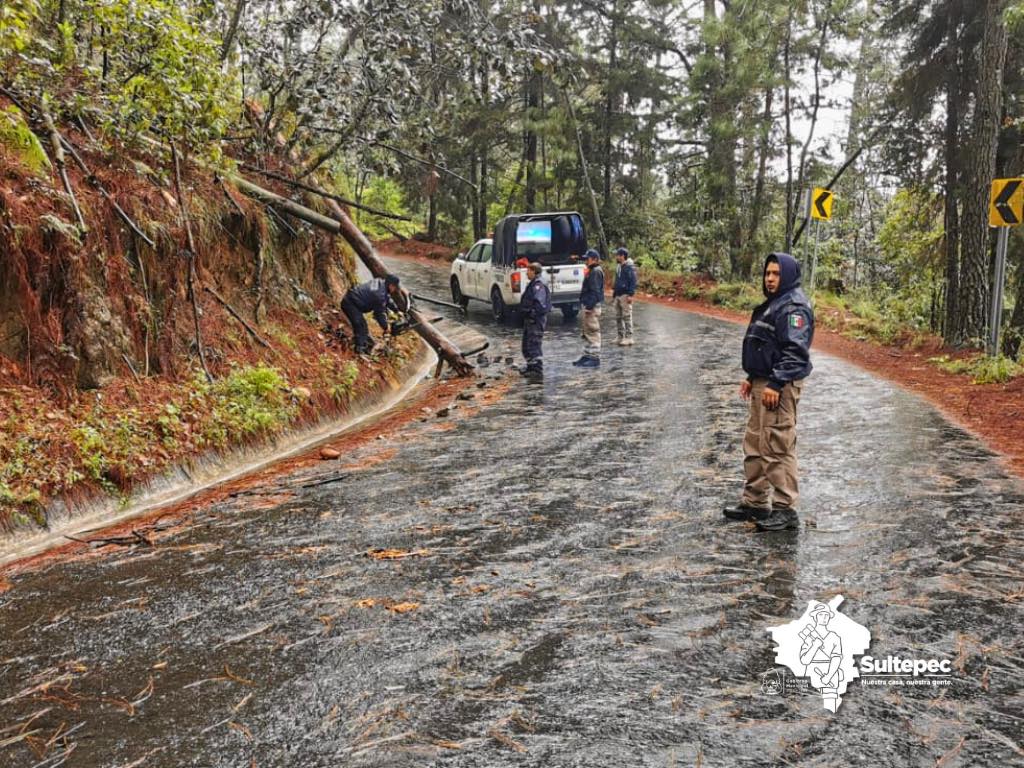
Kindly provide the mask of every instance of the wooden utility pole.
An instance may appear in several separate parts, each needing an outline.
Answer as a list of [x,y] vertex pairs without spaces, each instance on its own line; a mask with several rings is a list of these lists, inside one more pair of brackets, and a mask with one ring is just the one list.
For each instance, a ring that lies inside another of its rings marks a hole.
[[603,257],[608,257],[608,246],[601,218],[599,205],[592,185],[582,142],[582,138],[571,97],[567,88],[562,88],[575,135],[582,177],[587,190],[598,235],[600,251]]

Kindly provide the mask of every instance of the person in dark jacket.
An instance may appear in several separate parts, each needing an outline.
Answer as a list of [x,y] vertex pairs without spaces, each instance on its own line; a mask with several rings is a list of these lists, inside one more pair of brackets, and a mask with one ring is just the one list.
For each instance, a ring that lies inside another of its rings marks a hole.
[[589,249],[585,254],[587,269],[580,295],[580,303],[583,307],[582,334],[584,341],[584,354],[572,364],[579,367],[597,368],[600,364],[601,335],[600,322],[602,305],[604,301],[604,274],[600,264],[600,255],[595,249]]
[[773,253],[767,257],[763,274],[763,291],[767,299],[754,310],[743,342],[742,363],[748,378],[740,385],[740,396],[750,402],[749,417],[743,444],[745,481],[741,504],[723,511],[726,517],[733,520],[753,520],[760,530],[779,530],[798,527],[796,504],[799,496],[797,472],[796,441],[797,407],[805,380],[812,370],[809,353],[814,333],[814,315],[808,299],[800,288],[801,269],[799,263],[788,253]]
[[543,360],[542,343],[548,315],[551,309],[551,303],[549,289],[541,279],[542,265],[535,262],[529,264],[527,268],[528,283],[523,294],[520,305],[520,311],[524,319],[522,343],[522,351],[526,364],[521,372],[525,375],[543,375]]
[[342,299],[341,308],[350,322],[355,338],[355,351],[360,354],[369,352],[374,345],[364,314],[370,312],[383,331],[390,332],[387,314],[388,310],[399,311],[395,300],[401,295],[400,280],[397,275],[390,274],[383,278],[375,278],[350,288]]
[[619,247],[616,251],[617,265],[613,290],[613,304],[616,310],[616,317],[618,337],[618,345],[623,346],[633,346],[633,302],[638,280],[636,268],[634,263],[625,247]]

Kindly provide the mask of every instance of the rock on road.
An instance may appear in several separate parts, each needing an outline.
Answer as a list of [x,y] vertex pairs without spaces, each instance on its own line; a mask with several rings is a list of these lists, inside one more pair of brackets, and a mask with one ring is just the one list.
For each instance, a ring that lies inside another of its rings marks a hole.
[[[605,310],[602,369],[586,372],[568,364],[580,354],[578,327],[553,314],[546,340],[547,375],[541,385],[517,384],[502,401],[466,418],[428,421],[346,456],[359,470],[323,463],[199,510],[178,533],[154,547],[125,548],[15,574],[0,599],[0,766],[143,766],[671,766],[1024,765],[1024,615],[1024,484],[1007,476],[996,458],[924,402],[835,359],[817,353],[800,411],[803,528],[798,532],[763,534],[723,520],[719,509],[738,495],[745,405],[736,396],[741,327],[638,303],[636,347],[615,347],[613,310]],[[767,696],[760,677],[776,666],[768,627],[798,618],[809,600],[845,594],[844,613],[872,631],[871,654],[951,659],[954,679],[947,688],[849,687],[837,714],[825,712],[817,695]],[[518,349],[518,329],[497,327],[480,304],[469,319],[492,337],[497,352]],[[398,269],[423,291],[445,297],[446,272],[402,262]]]

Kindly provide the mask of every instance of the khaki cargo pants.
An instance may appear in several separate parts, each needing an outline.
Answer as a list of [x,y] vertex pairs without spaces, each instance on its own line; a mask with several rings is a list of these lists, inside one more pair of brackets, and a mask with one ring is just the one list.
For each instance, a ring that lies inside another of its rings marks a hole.
[[743,443],[745,483],[742,499],[744,505],[767,509],[773,504],[772,494],[773,490],[775,508],[786,507],[795,509],[799,497],[796,444],[797,408],[803,385],[803,380],[785,384],[780,396],[779,405],[772,411],[762,405],[762,394],[767,383],[765,379],[754,379],[752,385],[749,418]]
[[601,342],[601,329],[600,325],[601,309],[600,303],[593,310],[583,309],[582,318],[582,334],[584,341],[584,354],[596,358],[600,358]]
[[632,339],[633,335],[633,297],[625,295],[615,296],[613,300],[616,310],[617,331],[619,340]]

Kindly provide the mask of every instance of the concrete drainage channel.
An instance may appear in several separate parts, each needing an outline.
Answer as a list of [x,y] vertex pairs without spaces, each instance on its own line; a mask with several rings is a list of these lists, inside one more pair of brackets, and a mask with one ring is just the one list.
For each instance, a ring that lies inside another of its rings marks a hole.
[[429,346],[421,344],[419,354],[398,372],[401,383],[397,388],[369,394],[353,402],[351,412],[342,418],[329,420],[308,428],[289,433],[274,442],[204,455],[188,466],[180,465],[145,483],[125,502],[107,495],[71,505],[65,500],[56,500],[48,511],[49,528],[39,532],[16,532],[0,537],[0,568],[67,543],[68,538],[126,521],[182,501],[203,491],[303,453],[390,410],[407,397],[427,376],[438,358]]

